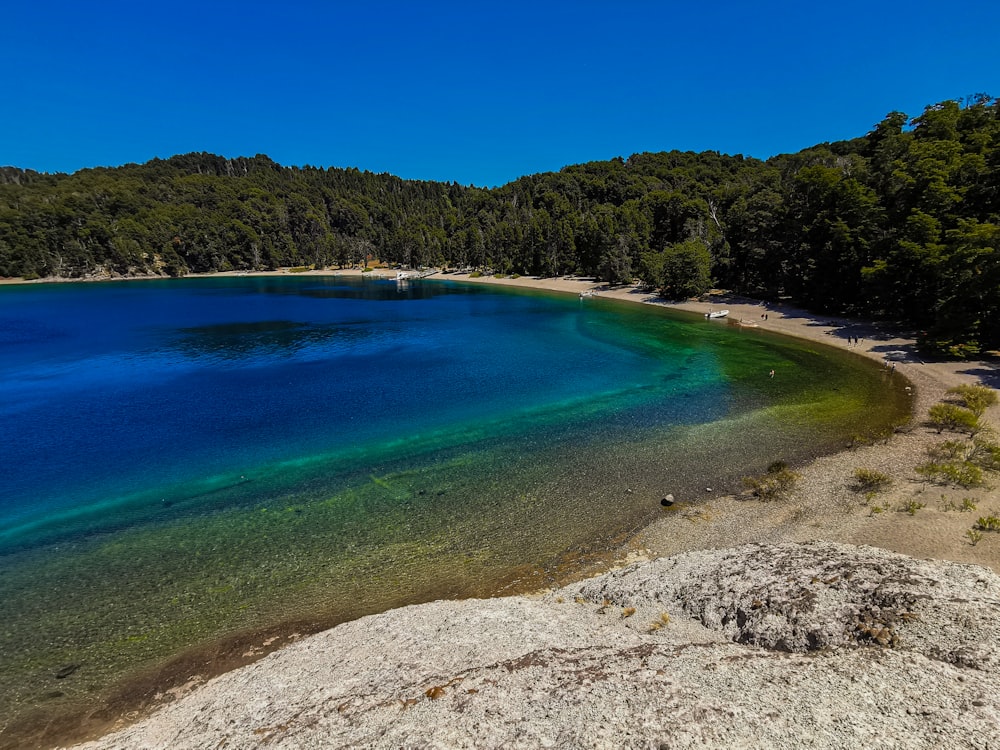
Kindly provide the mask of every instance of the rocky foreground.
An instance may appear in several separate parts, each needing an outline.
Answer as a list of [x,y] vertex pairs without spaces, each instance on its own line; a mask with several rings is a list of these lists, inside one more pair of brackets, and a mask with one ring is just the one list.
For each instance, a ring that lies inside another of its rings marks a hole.
[[541,596],[429,603],[370,616],[304,639],[249,666],[218,677],[134,725],[83,747],[92,748],[330,748],[334,747],[431,748],[715,748],[1000,748],[1000,577],[979,566],[917,560],[875,548],[816,542],[693,552],[630,566]]

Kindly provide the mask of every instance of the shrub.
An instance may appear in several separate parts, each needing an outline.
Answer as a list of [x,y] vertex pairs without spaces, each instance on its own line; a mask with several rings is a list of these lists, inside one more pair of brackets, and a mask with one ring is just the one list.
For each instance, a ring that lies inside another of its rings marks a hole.
[[935,483],[956,485],[967,489],[983,485],[983,473],[980,467],[967,461],[941,462],[931,461],[915,468],[918,474]]
[[471,278],[480,278],[484,275],[483,274],[482,272],[477,270],[469,274],[470,279]]
[[905,512],[912,516],[916,514],[916,511],[925,507],[925,504],[914,500],[910,500],[902,505],[900,509],[901,512]]
[[939,433],[946,429],[956,432],[965,432],[974,435],[982,430],[982,426],[977,415],[970,410],[953,404],[941,402],[931,407],[929,411],[929,420]]
[[858,433],[851,436],[848,443],[848,448],[852,450],[856,448],[866,446],[871,444],[871,440],[869,436]]
[[991,471],[1000,471],[1000,446],[985,437],[977,436],[973,441],[967,455],[967,460],[984,469]]
[[948,389],[947,393],[956,395],[966,408],[978,417],[982,416],[986,409],[996,404],[998,400],[997,393],[984,385],[961,385]]
[[941,462],[959,460],[966,460],[967,454],[967,444],[961,441],[944,441],[928,448],[927,453],[932,460],[941,461]]
[[669,624],[670,620],[670,616],[667,612],[662,612],[659,619],[652,622],[649,628],[649,632],[654,632]]
[[1000,446],[988,437],[979,434],[971,441],[945,441],[928,448],[927,453],[933,462],[937,463],[964,462],[989,471],[1000,471]]
[[967,497],[962,499],[961,505],[956,504],[953,500],[944,501],[944,495],[942,495],[942,510],[946,512],[956,510],[960,512],[969,512],[977,509],[977,504],[971,499]]
[[791,490],[799,479],[799,475],[787,467],[784,461],[776,461],[768,466],[767,473],[762,476],[754,477],[744,477],[743,482],[753,495],[762,500],[771,500],[782,496]]
[[963,342],[948,338],[941,338],[921,335],[917,342],[919,350],[927,354],[955,359],[970,359],[980,356],[981,348],[976,342]]
[[888,475],[875,470],[864,468],[856,468],[854,474],[855,483],[854,487],[856,491],[868,494],[883,491],[892,483],[892,478]]
[[852,449],[865,446],[879,444],[887,444],[894,434],[898,431],[904,431],[906,428],[906,423],[899,423],[899,424],[871,430],[864,434],[858,433],[853,435],[849,440],[848,448]]
[[981,531],[1000,531],[1000,517],[998,517],[994,514],[979,518],[975,524],[974,528]]
[[970,529],[966,531],[965,535],[969,540],[971,545],[973,546],[977,545],[982,538],[982,534],[979,530],[975,529]]

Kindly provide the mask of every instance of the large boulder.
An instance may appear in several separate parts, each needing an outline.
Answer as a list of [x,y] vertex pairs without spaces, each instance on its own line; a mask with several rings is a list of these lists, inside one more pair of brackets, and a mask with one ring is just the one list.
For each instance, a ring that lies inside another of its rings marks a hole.
[[874,548],[812,542],[697,552],[637,564],[541,596],[431,603],[370,616],[304,639],[245,668],[220,676],[142,720],[85,747],[92,748],[330,748],[334,747],[435,748],[705,748],[992,747],[1000,742],[1000,578],[977,566],[915,560]]

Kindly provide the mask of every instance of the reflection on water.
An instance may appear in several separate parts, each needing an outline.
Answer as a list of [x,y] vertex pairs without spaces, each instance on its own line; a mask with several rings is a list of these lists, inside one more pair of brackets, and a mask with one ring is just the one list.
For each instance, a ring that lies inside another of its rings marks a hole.
[[224,359],[244,359],[250,356],[288,356],[315,346],[324,347],[337,346],[346,350],[364,339],[376,336],[371,321],[333,325],[318,325],[289,321],[258,321],[252,322],[227,323],[178,329],[179,336],[174,342],[174,346],[189,356],[197,357],[206,356]]

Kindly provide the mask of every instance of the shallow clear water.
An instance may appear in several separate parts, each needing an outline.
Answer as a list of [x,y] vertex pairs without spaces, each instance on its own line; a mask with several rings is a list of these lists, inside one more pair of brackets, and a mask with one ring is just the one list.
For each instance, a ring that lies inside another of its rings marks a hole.
[[[445,596],[481,595],[539,585],[648,520],[665,492],[697,499],[708,483],[719,489],[777,459],[796,461],[900,418],[907,398],[868,361],[835,351],[655,308],[599,299],[428,281],[406,284],[327,277],[246,277],[138,282],[0,287],[0,592],[5,622],[0,637],[0,715],[48,717],[91,703],[124,676],[220,638],[296,623],[307,629],[401,604]],[[67,665],[78,665],[69,676],[54,676]]]

